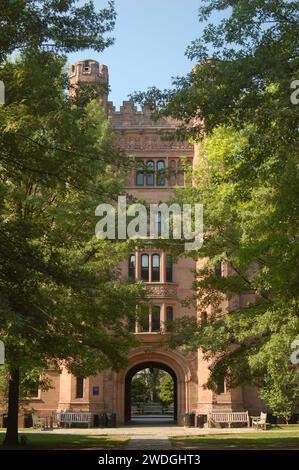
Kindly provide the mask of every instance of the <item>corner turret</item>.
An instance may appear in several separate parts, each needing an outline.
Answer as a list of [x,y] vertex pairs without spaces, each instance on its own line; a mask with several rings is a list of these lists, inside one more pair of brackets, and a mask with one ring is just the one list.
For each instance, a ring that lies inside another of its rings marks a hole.
[[78,85],[85,85],[98,86],[100,91],[99,94],[105,108],[107,111],[108,95],[109,79],[108,68],[106,65],[100,64],[97,61],[89,59],[90,60],[78,61],[69,65],[68,72],[70,87],[70,94],[73,95]]

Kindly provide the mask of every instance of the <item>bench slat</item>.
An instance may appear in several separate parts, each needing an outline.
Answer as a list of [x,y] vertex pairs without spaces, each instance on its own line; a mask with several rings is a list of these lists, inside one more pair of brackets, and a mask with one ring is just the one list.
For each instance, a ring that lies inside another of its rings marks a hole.
[[92,418],[92,414],[90,413],[81,413],[67,412],[63,412],[61,413],[57,413],[56,416],[62,424],[63,423],[88,423],[90,422]]
[[218,423],[241,423],[245,422],[249,423],[249,416],[248,412],[211,412],[209,415],[209,420]]

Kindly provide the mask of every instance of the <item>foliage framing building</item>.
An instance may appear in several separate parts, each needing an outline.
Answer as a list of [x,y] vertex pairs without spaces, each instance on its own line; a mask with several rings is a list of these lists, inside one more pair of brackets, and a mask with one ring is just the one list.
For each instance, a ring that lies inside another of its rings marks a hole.
[[[79,410],[90,411],[96,415],[102,412],[116,412],[117,424],[122,424],[130,420],[130,381],[134,374],[145,367],[152,365],[162,368],[173,376],[175,387],[175,417],[179,425],[183,425],[185,413],[194,412],[198,415],[207,415],[209,411],[249,410],[250,414],[259,413],[264,406],[258,396],[257,390],[251,387],[241,387],[231,390],[226,389],[225,384],[216,393],[203,388],[209,375],[208,363],[204,361],[200,349],[195,353],[184,354],[167,348],[166,321],[188,315],[197,316],[195,308],[181,307],[181,301],[190,294],[193,277],[192,271],[197,264],[189,258],[180,258],[172,265],[167,253],[154,249],[145,249],[132,253],[130,259],[122,265],[122,273],[145,281],[150,290],[151,306],[142,323],[134,325],[134,332],[141,340],[143,346],[130,352],[127,368],[117,373],[110,370],[101,372],[80,382],[65,370],[60,374],[53,371],[47,372],[53,388],[46,391],[38,391],[37,396],[31,399],[28,407],[37,411],[40,416],[48,415],[57,410]],[[194,165],[196,161],[195,147],[187,142],[170,141],[161,139],[161,132],[174,130],[178,125],[176,121],[169,119],[164,119],[157,122],[151,120],[149,111],[144,108],[139,112],[131,101],[124,101],[118,112],[108,100],[108,93],[103,92],[103,102],[111,121],[111,127],[117,134],[118,145],[127,153],[135,157],[137,166],[128,183],[127,192],[149,202],[161,202],[169,200],[175,186],[184,184],[181,168],[181,158],[185,157]],[[74,91],[78,83],[108,87],[108,67],[93,60],[77,62],[69,67],[69,79]],[[235,296],[222,304],[223,313],[236,309],[248,300],[243,296]],[[221,275],[226,276],[230,274],[228,266],[222,265]],[[167,177],[163,176],[165,169]]]

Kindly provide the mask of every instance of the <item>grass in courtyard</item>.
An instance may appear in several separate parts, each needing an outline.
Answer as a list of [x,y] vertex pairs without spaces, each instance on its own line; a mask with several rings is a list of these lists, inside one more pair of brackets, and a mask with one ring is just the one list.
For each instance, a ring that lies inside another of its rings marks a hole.
[[[35,434],[31,433],[20,433],[18,437],[25,436],[28,444],[17,447],[23,450],[24,449],[95,449],[97,450],[118,449],[122,450],[128,443],[128,438],[120,436],[86,435],[57,434],[41,433]],[[5,432],[0,432],[0,445],[4,441]],[[0,450],[5,449],[0,446]]]
[[299,433],[285,431],[281,432],[273,431],[267,432],[260,431],[259,433],[226,435],[193,436],[181,437],[174,437],[170,439],[172,446],[176,449],[250,449],[254,450],[259,449],[299,449]]
[[271,425],[269,426],[269,430],[286,430],[284,431],[291,430],[299,430],[299,424],[288,424],[290,425],[284,424],[279,424],[275,425]]

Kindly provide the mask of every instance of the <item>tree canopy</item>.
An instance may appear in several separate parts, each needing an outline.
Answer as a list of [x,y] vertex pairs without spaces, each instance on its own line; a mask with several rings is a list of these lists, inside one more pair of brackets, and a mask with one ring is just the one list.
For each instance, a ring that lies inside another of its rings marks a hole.
[[95,208],[101,202],[113,202],[122,189],[122,182],[126,172],[126,159],[116,150],[104,111],[97,101],[82,102],[65,94],[64,61],[51,52],[42,52],[23,54],[16,62],[7,62],[1,71],[7,84],[6,105],[0,108],[1,210],[1,264],[0,279],[1,301],[1,335],[6,347],[6,362],[12,372],[24,373],[35,367],[60,366],[63,362],[74,374],[86,376],[106,367],[118,368],[125,362],[127,352],[134,342],[126,327],[125,317],[134,315],[139,285],[128,284],[120,279],[117,267],[119,261],[127,255],[127,243],[120,245],[97,240],[95,236]]
[[116,14],[113,1],[109,1],[106,8],[97,11],[93,1],[87,1],[80,4],[78,0],[4,0],[1,2],[0,23],[1,38],[0,45],[0,63],[10,54],[18,50],[30,49],[35,51],[47,48],[63,54],[89,48],[100,52],[113,43],[113,38],[104,36],[113,30],[115,22]]
[[[198,62],[188,76],[175,79],[171,90],[150,89],[146,92],[134,93],[134,99],[152,106],[153,117],[170,116],[183,121],[178,138],[187,138],[198,144],[193,180],[185,189],[177,192],[177,200],[183,202],[201,202],[204,210],[204,243],[202,249],[192,256],[206,260],[198,268],[194,285],[196,304],[200,315],[209,312],[207,323],[183,319],[177,330],[172,344],[186,348],[202,347],[211,364],[211,376],[207,385],[215,389],[219,378],[224,374],[230,387],[252,383],[259,386],[261,395],[276,414],[286,416],[293,412],[299,392],[298,368],[290,363],[291,343],[299,334],[298,295],[298,220],[298,125],[299,107],[291,102],[292,84],[299,74],[298,33],[298,2],[272,0],[240,1],[216,1],[207,0],[199,10],[199,19],[206,23],[202,36],[194,41],[187,50],[187,55]],[[221,303],[225,297],[234,301],[226,315],[221,315]],[[219,276],[214,270],[219,263],[229,268],[230,275]],[[215,12],[222,17],[218,23],[208,21]]]
[[118,369],[125,363],[128,351],[135,343],[134,335],[129,334],[126,322],[128,317],[134,316],[140,292],[138,284],[133,285],[120,277],[118,264],[127,254],[129,247],[127,243],[119,244],[97,240],[95,236],[95,209],[101,203],[113,203],[122,190],[129,160],[116,148],[107,117],[98,99],[92,99],[92,93],[82,88],[76,96],[68,95],[68,81],[65,71],[66,57],[61,54],[90,47],[99,52],[112,42],[103,36],[113,28],[115,15],[113,2],[109,2],[107,8],[96,12],[93,1],[78,6],[78,1],[14,1],[1,5],[0,24],[0,49],[1,59],[0,78],[5,84],[5,105],[0,106],[0,297],[0,335],[6,347],[6,369],[9,375],[7,444],[17,444],[19,394],[20,388],[31,386],[36,378],[34,371],[63,366],[80,377],[94,374],[101,368]]

